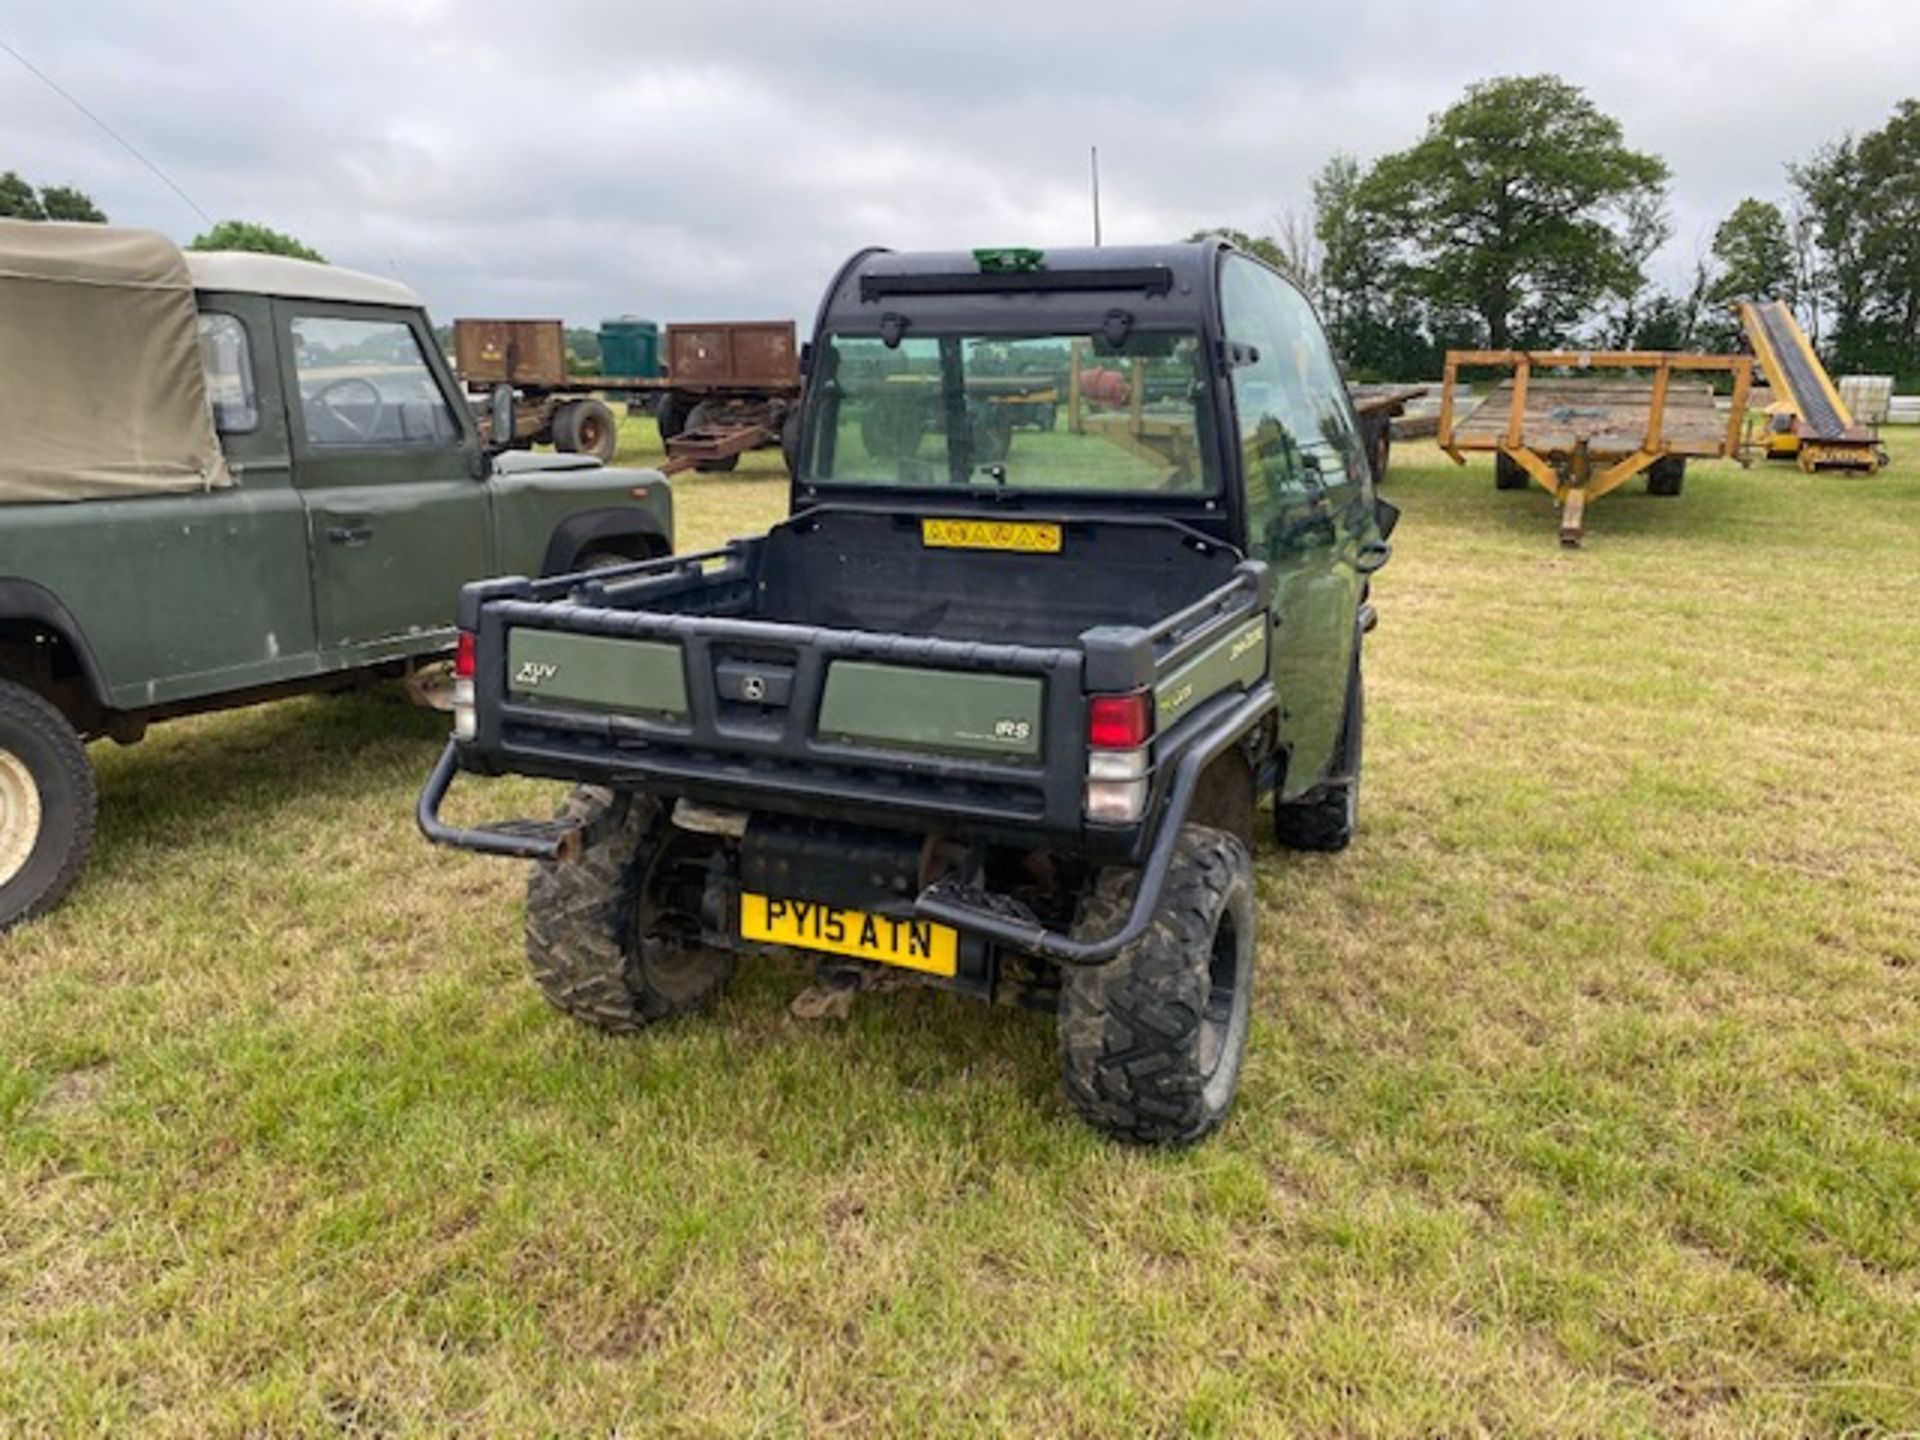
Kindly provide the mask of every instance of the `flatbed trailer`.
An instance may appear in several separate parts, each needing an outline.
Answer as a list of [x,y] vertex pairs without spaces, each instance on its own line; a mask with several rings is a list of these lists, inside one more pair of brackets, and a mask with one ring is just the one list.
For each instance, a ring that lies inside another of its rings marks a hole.
[[[1572,547],[1582,543],[1586,506],[1646,471],[1651,494],[1677,495],[1687,459],[1741,458],[1741,438],[1753,367],[1752,357],[1648,351],[1587,352],[1581,351],[1449,351],[1443,374],[1438,442],[1457,464],[1465,464],[1467,453],[1490,453],[1496,456],[1496,482],[1503,490],[1537,484],[1559,503],[1561,543]],[[1461,417],[1454,414],[1459,371],[1464,368],[1508,368],[1513,372]],[[1707,374],[1730,372],[1734,382],[1729,413],[1722,415]],[[1620,378],[1608,378],[1595,371],[1622,371]]]

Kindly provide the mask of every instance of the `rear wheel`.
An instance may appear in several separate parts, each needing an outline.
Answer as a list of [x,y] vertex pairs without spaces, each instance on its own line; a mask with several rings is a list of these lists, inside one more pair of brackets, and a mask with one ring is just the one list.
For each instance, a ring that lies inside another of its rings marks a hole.
[[656,410],[656,419],[661,440],[663,444],[681,433],[686,428],[688,416],[694,407],[683,396],[668,390],[659,397]]
[[1349,846],[1358,825],[1364,741],[1364,685],[1357,650],[1347,692],[1345,717],[1332,768],[1332,776],[1306,799],[1290,803],[1274,802],[1275,838],[1285,848],[1317,852],[1336,852]]
[[[1059,1042],[1065,1093],[1084,1120],[1110,1137],[1138,1144],[1175,1145],[1194,1143],[1220,1126],[1237,1091],[1248,1037],[1255,938],[1252,860],[1243,844],[1223,831],[1192,825],[1183,827],[1153,922],[1144,935],[1103,966],[1064,966],[1059,1005]],[[1081,906],[1075,930],[1089,936],[1109,934],[1124,921],[1137,886],[1137,870],[1108,870]]]
[[0,681],[0,931],[52,909],[69,892],[85,863],[93,838],[97,809],[96,783],[82,742],[62,714],[39,695],[15,683]]
[[1665,497],[1677,497],[1682,493],[1686,460],[1679,456],[1666,456],[1654,462],[1648,469],[1647,488],[1650,495]]
[[1528,473],[1518,461],[1503,453],[1497,453],[1495,459],[1495,484],[1497,489],[1502,491],[1525,490],[1531,481]]
[[566,403],[555,415],[553,425],[555,448],[564,452],[592,455],[603,463],[610,462],[615,451],[617,439],[617,426],[611,410],[595,398]]
[[670,824],[657,802],[645,796],[621,797],[598,787],[580,787],[565,801],[558,818],[584,824],[583,847],[578,860],[536,865],[527,885],[526,949],[533,976],[549,1002],[576,1019],[611,1033],[626,1033],[703,1008],[719,995],[732,975],[733,956],[697,942],[698,921],[685,907],[687,883],[698,884],[698,871],[689,878],[682,834]]

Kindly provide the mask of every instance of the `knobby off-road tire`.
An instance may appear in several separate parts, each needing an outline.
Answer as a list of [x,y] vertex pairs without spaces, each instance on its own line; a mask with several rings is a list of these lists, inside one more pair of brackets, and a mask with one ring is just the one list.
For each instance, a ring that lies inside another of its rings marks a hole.
[[1519,462],[1504,454],[1495,453],[1495,488],[1502,491],[1526,490],[1531,482],[1527,471]]
[[1364,747],[1364,683],[1357,649],[1347,691],[1345,717],[1332,768],[1334,777],[1309,798],[1291,803],[1274,802],[1275,837],[1279,844],[1288,849],[1328,853],[1346,849],[1358,827]]
[[530,969],[548,1001],[574,1018],[611,1033],[627,1033],[698,1010],[718,997],[732,975],[732,955],[695,945],[657,929],[649,887],[674,832],[656,801],[638,795],[623,807],[610,790],[579,786],[561,807],[558,819],[584,822],[583,846],[578,860],[536,865],[527,884],[526,947]]
[[1650,495],[1661,497],[1677,497],[1682,493],[1686,462],[1683,456],[1667,456],[1655,461],[1647,470],[1647,490]]
[[68,893],[84,866],[93,840],[97,810],[96,782],[82,741],[61,713],[38,694],[11,682],[0,681],[0,932],[51,909]]
[[[1248,1036],[1255,937],[1252,860],[1240,840],[1222,831],[1191,825],[1183,828],[1159,905],[1147,933],[1103,966],[1063,966],[1058,1026],[1064,1089],[1070,1103],[1091,1126],[1116,1139],[1146,1145],[1183,1145],[1198,1141],[1221,1125],[1237,1090]],[[1078,910],[1076,932],[1086,936],[1110,934],[1123,922],[1134,894],[1138,871],[1107,870]]]

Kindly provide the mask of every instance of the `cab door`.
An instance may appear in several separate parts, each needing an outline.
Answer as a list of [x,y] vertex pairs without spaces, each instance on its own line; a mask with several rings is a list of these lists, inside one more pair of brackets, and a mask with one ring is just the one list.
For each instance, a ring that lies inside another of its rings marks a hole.
[[305,508],[321,652],[347,651],[360,661],[417,650],[453,625],[457,590],[463,582],[486,573],[491,552],[490,495],[470,414],[456,395],[419,311],[284,300],[276,303],[297,479]]
[[1268,562],[1274,573],[1272,671],[1281,702],[1281,735],[1291,751],[1281,796],[1292,799],[1321,781],[1332,764],[1345,713],[1357,613],[1366,580],[1355,562],[1363,546],[1376,538],[1370,471],[1345,385],[1316,315],[1301,293],[1276,273],[1239,255],[1225,256],[1220,275],[1222,323],[1237,358],[1231,373],[1251,554]]

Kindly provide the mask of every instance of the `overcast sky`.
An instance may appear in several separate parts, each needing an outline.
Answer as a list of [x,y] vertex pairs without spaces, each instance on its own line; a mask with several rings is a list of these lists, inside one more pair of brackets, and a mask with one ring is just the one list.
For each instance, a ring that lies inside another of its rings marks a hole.
[[[1554,70],[1623,122],[1629,142],[1668,159],[1676,236],[1655,277],[1676,282],[1723,213],[1746,194],[1785,198],[1783,163],[1848,130],[1880,125],[1900,97],[1920,94],[1920,5],[1910,0],[1644,0],[1283,3],[1001,3],[503,4],[488,0],[248,0],[244,3],[0,0],[0,36],[147,153],[206,211],[288,229],[336,262],[408,280],[437,314],[559,315],[580,325],[625,312],[670,319],[808,316],[833,268],[854,248],[1083,243],[1089,236],[1088,145],[1100,146],[1105,234],[1109,242],[1174,239],[1207,224],[1264,230],[1282,210],[1305,207],[1309,177],[1338,148],[1369,158],[1413,141],[1430,115],[1479,77]],[[166,186],[10,58],[0,53],[0,169],[86,189],[112,218],[188,239],[203,223]]]

